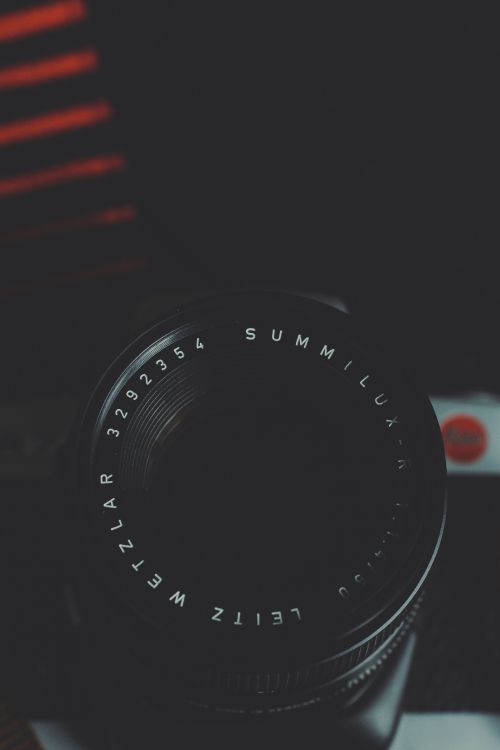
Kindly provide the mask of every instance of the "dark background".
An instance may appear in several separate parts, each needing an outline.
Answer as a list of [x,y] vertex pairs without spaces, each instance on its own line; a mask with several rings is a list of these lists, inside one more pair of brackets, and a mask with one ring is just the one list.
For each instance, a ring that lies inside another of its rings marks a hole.
[[[499,183],[497,78],[499,53],[495,20],[478,12],[385,15],[375,8],[356,14],[297,10],[220,10],[176,4],[92,2],[86,23],[4,45],[0,52],[7,63],[94,44],[102,57],[99,74],[58,81],[31,90],[3,92],[1,114],[5,121],[77,103],[109,99],[115,110],[111,123],[1,148],[3,174],[10,175],[96,152],[125,151],[127,173],[5,198],[0,205],[6,287],[93,267],[106,260],[141,256],[152,270],[146,283],[160,291],[254,283],[321,289],[341,295],[370,322],[391,329],[401,349],[425,348],[420,381],[430,391],[483,387],[496,393],[500,379],[495,337],[498,306]],[[110,318],[118,325],[144,276],[122,283],[70,284],[51,296],[23,294],[4,334],[10,352],[22,334],[31,335],[56,357],[50,334],[66,343],[57,381],[81,369],[81,353],[75,350],[86,330],[92,333],[92,349],[99,347],[94,326],[109,334]],[[86,214],[105,206],[124,204],[134,205],[138,220],[101,231],[52,232],[44,239],[10,241],[13,230]],[[22,367],[11,388],[25,387]],[[36,316],[26,313],[29,304],[37,310]]]

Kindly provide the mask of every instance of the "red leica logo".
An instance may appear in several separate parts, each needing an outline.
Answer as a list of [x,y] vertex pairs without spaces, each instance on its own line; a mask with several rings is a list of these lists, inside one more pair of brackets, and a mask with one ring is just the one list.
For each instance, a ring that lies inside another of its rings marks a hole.
[[482,423],[475,418],[467,415],[455,415],[448,418],[441,424],[441,428],[445,449],[446,456],[456,462],[461,463],[470,463],[475,461],[485,454],[487,446],[487,433]]

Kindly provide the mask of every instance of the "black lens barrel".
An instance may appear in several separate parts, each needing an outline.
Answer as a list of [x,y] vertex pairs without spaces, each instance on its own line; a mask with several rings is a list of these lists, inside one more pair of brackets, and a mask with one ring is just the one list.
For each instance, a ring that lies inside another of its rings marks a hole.
[[77,483],[85,565],[124,615],[117,625],[139,664],[176,685],[191,701],[228,710],[269,711],[323,697],[343,697],[380,669],[411,629],[421,605],[424,586],[440,543],[445,515],[445,468],[439,427],[428,400],[417,391],[397,361],[397,351],[380,353],[345,314],[317,300],[285,293],[256,291],[222,295],[181,308],[142,335],[115,360],[95,390],[83,417],[77,448]]

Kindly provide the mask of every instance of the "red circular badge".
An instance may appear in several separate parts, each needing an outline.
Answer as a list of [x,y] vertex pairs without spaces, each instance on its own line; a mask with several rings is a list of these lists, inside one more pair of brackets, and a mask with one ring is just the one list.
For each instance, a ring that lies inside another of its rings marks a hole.
[[447,457],[459,463],[470,463],[476,461],[485,453],[487,445],[487,433],[482,423],[477,419],[473,417],[465,415],[456,415],[446,419],[441,425],[441,430]]

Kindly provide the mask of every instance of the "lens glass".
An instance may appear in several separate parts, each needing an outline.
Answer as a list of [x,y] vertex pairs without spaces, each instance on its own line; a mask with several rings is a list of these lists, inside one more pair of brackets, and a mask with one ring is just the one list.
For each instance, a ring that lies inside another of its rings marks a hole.
[[375,420],[366,421],[362,404],[337,383],[333,388],[331,373],[325,368],[315,372],[290,355],[273,362],[269,357],[242,358],[238,369],[234,358],[229,377],[219,379],[218,387],[193,401],[158,437],[151,451],[147,477],[134,485],[130,505],[145,511],[145,524],[164,569],[181,571],[185,585],[208,609],[230,603],[235,613],[250,610],[256,619],[258,612],[289,610],[326,592],[342,580],[342,573],[362,559],[375,535],[382,536],[391,510],[392,473],[383,453],[388,447],[377,432]]

